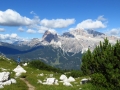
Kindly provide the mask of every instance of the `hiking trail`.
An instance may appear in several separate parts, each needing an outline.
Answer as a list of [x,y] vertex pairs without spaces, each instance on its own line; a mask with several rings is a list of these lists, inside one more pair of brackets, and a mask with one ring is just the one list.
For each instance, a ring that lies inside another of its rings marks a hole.
[[28,82],[25,78],[20,78],[20,80],[24,81],[28,87],[28,90],[35,90],[35,87]]

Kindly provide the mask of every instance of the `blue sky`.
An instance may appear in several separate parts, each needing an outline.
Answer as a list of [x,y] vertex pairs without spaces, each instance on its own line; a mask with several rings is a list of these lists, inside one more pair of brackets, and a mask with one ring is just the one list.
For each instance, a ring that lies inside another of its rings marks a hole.
[[111,35],[119,36],[120,34],[120,0],[0,0],[0,39],[3,41],[11,40],[12,41],[16,40],[20,40],[36,38],[41,38],[43,34],[46,30],[50,30],[59,34],[61,34],[64,32],[80,28],[87,29],[93,29]]

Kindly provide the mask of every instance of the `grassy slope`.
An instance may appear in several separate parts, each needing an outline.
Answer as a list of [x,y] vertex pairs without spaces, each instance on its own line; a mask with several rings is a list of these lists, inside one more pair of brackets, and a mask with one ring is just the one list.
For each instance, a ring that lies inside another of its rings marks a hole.
[[[38,79],[43,81],[47,76],[48,78],[50,74],[53,74],[53,78],[54,77],[59,80],[59,78],[61,74],[59,73],[55,73],[47,71],[35,69],[30,67],[25,66],[27,67],[21,66],[28,72],[24,75],[26,76],[26,80],[28,80],[30,84],[31,83],[34,87],[35,85],[36,90],[80,90],[81,87],[82,89],[83,90],[98,90],[98,89],[97,87],[97,89],[93,87],[94,86],[90,84],[90,83],[82,85],[80,85],[80,80],[85,77],[80,77],[75,80],[77,81],[72,83],[73,87],[62,86],[64,85],[61,83],[58,84],[60,85],[44,85],[37,83],[38,81]],[[0,67],[1,68],[7,69],[7,71],[12,72],[11,78],[14,78],[15,76],[14,72],[12,71],[17,65],[14,61],[10,60],[5,60],[0,58]],[[0,89],[3,90],[28,90],[28,89],[25,83],[18,78],[17,79],[16,78],[17,82],[16,84],[13,84],[9,86],[4,86],[4,89]],[[37,75],[42,73],[46,74],[43,76],[39,76]],[[99,90],[103,90],[104,89],[99,89]],[[1,71],[2,71],[1,69],[0,70]]]
[[[10,60],[2,59],[4,58],[0,57],[0,72],[2,72],[2,71],[1,67],[2,68],[6,69],[6,71],[11,72],[13,73],[10,75],[10,78],[14,78],[15,76],[15,72],[14,74],[13,70],[17,65],[14,61]],[[18,78],[17,79],[16,78],[17,82],[16,84],[11,84],[10,86],[8,85],[4,86],[4,88],[0,90],[27,90],[27,87],[25,83]]]

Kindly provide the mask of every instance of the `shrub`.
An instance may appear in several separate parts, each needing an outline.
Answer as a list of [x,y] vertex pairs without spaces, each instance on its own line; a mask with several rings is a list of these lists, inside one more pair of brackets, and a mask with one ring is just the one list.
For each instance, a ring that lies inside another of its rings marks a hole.
[[35,68],[42,70],[53,71],[54,72],[63,73],[63,71],[58,68],[55,68],[51,66],[47,65],[39,60],[33,60],[35,61],[31,61],[28,65]]
[[76,70],[71,70],[73,71],[69,71],[71,72],[67,74],[68,77],[71,76],[75,78],[83,76],[83,75],[82,71]]
[[25,73],[23,73],[19,76],[22,78],[26,78],[27,76],[27,74]]
[[107,39],[106,38],[102,44],[100,41],[100,45],[99,45],[95,48],[93,52],[92,52],[89,50],[83,55],[82,60],[82,65],[81,69],[85,75],[91,75],[92,81],[92,82],[94,85],[98,85],[98,86],[100,85],[104,87],[111,88],[113,90],[118,90],[116,89],[120,88],[120,41],[117,41],[115,45],[111,45]]

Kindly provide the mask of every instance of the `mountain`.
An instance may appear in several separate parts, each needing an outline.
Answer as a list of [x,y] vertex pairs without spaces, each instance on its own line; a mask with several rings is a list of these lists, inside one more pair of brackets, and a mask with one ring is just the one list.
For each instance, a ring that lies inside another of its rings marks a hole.
[[62,36],[68,38],[74,38],[74,35],[69,32],[65,32],[65,34],[64,32]]
[[51,31],[46,31],[43,36],[42,38],[45,42],[46,41],[50,43],[52,40],[57,41],[58,39],[58,35],[55,33],[49,32]]
[[106,34],[93,30],[87,30],[88,33],[93,35],[93,37],[100,36],[104,35],[103,36]]
[[57,35],[59,34],[49,31],[49,30],[45,32],[42,38],[42,39],[35,38],[29,41],[19,41],[15,42],[12,44],[1,42],[0,43],[0,52],[6,55],[7,57],[12,58],[16,60],[17,56],[20,56],[22,60],[23,61],[36,60],[41,60],[46,63],[53,66],[64,69],[80,69],[81,58],[83,53],[87,50],[88,50],[88,48],[92,51],[93,51],[95,47],[99,44],[100,41],[104,41],[104,37],[105,39],[107,37],[110,42],[111,43],[113,44],[120,38],[112,36],[108,36],[103,33],[97,31],[91,30],[76,29],[68,32],[63,33],[62,35]]

